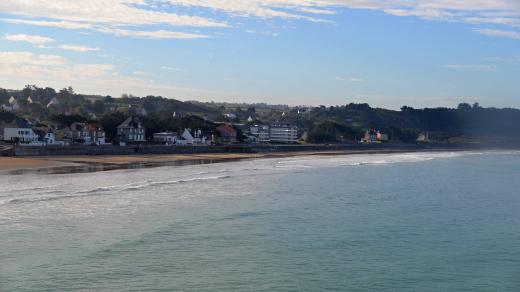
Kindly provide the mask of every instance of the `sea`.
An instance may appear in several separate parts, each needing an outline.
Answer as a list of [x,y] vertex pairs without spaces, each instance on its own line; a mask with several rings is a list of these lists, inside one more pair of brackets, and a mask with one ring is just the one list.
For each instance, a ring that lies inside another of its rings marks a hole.
[[221,163],[78,173],[0,172],[0,291],[520,291],[520,151],[483,151],[479,152],[442,152],[331,156],[306,156],[283,158],[251,159]]

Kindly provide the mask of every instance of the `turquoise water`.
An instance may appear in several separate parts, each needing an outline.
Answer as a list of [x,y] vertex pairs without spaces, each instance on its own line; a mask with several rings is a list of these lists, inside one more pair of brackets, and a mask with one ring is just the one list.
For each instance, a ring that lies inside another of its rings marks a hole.
[[210,291],[520,291],[520,152],[469,153],[431,153],[360,156],[314,157],[251,160],[218,164],[62,175],[25,174],[19,175],[0,174],[0,291],[144,291],[163,290]]

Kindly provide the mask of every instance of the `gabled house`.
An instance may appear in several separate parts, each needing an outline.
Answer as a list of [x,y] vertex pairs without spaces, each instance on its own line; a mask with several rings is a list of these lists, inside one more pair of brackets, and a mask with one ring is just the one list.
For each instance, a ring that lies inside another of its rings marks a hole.
[[23,119],[18,119],[4,127],[4,132],[3,137],[4,141],[7,141],[18,144],[33,144],[38,143],[39,137],[33,130],[31,124],[27,120]]
[[91,144],[101,145],[106,144],[106,134],[102,127],[100,125],[93,123],[87,123],[86,126],[88,132],[90,136]]
[[67,135],[67,137],[71,144],[77,144],[90,145],[91,143],[91,137],[87,127],[85,123],[76,122],[71,124],[69,128],[69,132]]
[[141,120],[136,116],[130,117],[117,127],[117,135],[120,142],[127,143],[146,142],[145,135],[145,129],[142,124]]
[[36,134],[37,134],[39,138],[38,142],[38,146],[42,146],[57,145],[63,146],[65,143],[62,141],[57,141],[56,138],[54,131],[49,127],[39,127],[33,129]]
[[181,136],[177,139],[176,144],[179,145],[193,145],[195,141],[195,139],[191,133],[189,129],[185,129]]

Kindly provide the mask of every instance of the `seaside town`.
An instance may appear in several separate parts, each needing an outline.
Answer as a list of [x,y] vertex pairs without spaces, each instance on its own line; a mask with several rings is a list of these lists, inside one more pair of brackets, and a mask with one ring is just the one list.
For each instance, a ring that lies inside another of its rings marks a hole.
[[[66,153],[67,149],[91,149],[111,146],[112,153],[118,153],[114,148],[157,146],[172,148],[233,145],[254,146],[281,145],[396,144],[474,143],[479,131],[498,134],[492,139],[497,141],[509,137],[510,126],[502,126],[500,116],[518,116],[518,110],[506,109],[483,108],[478,105],[460,104],[458,108],[415,109],[405,106],[399,111],[373,108],[366,104],[348,104],[344,106],[296,106],[257,104],[205,103],[194,101],[181,101],[155,96],[139,97],[124,95],[118,98],[107,96],[88,96],[75,93],[71,87],[56,91],[50,87],[42,88],[27,85],[23,90],[12,90],[0,89],[0,151],[5,155],[29,153],[39,155],[38,149],[61,149],[59,153]],[[479,120],[471,119],[478,114]]]
[[[2,103],[0,111],[7,115],[12,115],[13,120],[0,124],[0,138],[3,142],[2,147],[6,149],[14,145],[21,147],[42,147],[103,146],[161,145],[175,147],[238,144],[296,144],[309,142],[308,129],[300,127],[284,117],[289,117],[289,111],[295,111],[297,116],[307,116],[313,111],[313,107],[286,108],[287,113],[283,111],[271,120],[260,120],[255,114],[256,110],[250,110],[245,121],[241,121],[235,109],[226,109],[219,121],[211,120],[206,117],[175,111],[170,112],[172,122],[190,117],[202,122],[212,127],[197,128],[197,123],[180,128],[176,131],[155,131],[146,127],[143,121],[148,119],[149,115],[145,107],[139,104],[135,105],[129,104],[123,109],[119,108],[104,116],[124,112],[127,117],[115,127],[115,133],[108,135],[103,126],[103,122],[92,112],[87,113],[89,117],[82,121],[80,115],[68,112],[61,114],[62,120],[58,121],[54,119],[43,120],[31,114],[31,109],[38,107],[50,112],[54,111],[60,112],[64,109],[58,96],[54,96],[49,102],[43,103],[41,97],[37,102],[30,95],[25,98],[10,96],[6,103]],[[383,143],[389,141],[389,135],[377,129],[367,129],[356,138],[356,142],[363,143]],[[428,142],[428,134],[421,134],[416,141]],[[67,123],[67,116],[72,119]]]

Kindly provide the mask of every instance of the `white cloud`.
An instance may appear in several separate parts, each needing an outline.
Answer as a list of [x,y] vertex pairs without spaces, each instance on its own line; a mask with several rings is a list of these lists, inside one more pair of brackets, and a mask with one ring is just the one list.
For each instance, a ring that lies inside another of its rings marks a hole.
[[449,69],[461,71],[486,72],[496,72],[497,70],[497,66],[495,65],[487,65],[459,64],[448,64],[450,65],[445,65],[442,67]]
[[257,34],[267,36],[273,37],[277,37],[279,34],[275,32],[269,31],[258,31],[250,29],[249,29],[245,31],[250,34]]
[[19,52],[7,51],[1,52],[0,50],[0,61],[2,65],[23,65],[46,66],[61,66],[66,64],[66,59],[60,56],[54,55],[46,55],[42,54],[38,55],[28,52]]
[[61,21],[57,22],[53,21],[34,21],[15,19],[0,19],[0,21],[9,23],[29,25],[48,27],[56,27],[64,29],[81,29],[90,30],[117,36],[125,36],[138,38],[157,39],[196,39],[207,38],[210,36],[200,34],[177,32],[166,30],[144,31],[123,29],[109,26],[96,25],[92,24],[77,23],[65,21]]
[[67,29],[87,29],[122,36],[162,39],[176,38],[183,39],[203,38],[208,36],[195,33],[171,31],[170,29],[151,31],[141,29],[141,27],[162,25],[169,27],[199,27],[222,28],[231,26],[225,21],[208,18],[204,10],[218,11],[234,17],[253,17],[263,19],[276,18],[322,22],[330,22],[326,17],[337,12],[341,9],[359,9],[374,10],[400,17],[415,17],[423,19],[451,21],[482,25],[498,25],[503,28],[483,29],[479,30],[482,34],[517,39],[519,32],[503,30],[505,28],[520,28],[520,2],[516,0],[478,0],[466,1],[444,0],[232,0],[113,0],[109,1],[103,0],[76,1],[64,0],[1,0],[0,5],[0,13],[18,17],[1,20],[7,22],[30,25],[57,27]]
[[165,70],[179,72],[188,72],[191,70],[175,67],[161,66],[160,69]]
[[41,47],[47,44],[47,43],[54,42],[54,39],[47,37],[35,35],[19,34],[6,34],[1,38],[8,41],[21,42],[26,42]]
[[76,1],[66,0],[48,0],[44,1],[38,0],[2,0],[0,3],[0,11],[7,14],[30,17],[38,17],[76,23],[101,24],[106,24],[116,26],[156,25],[161,24],[176,26],[211,27],[227,27],[226,23],[216,21],[202,17],[183,15],[179,15],[174,13],[152,10],[145,0],[113,0],[109,1],[103,0]]
[[66,50],[70,50],[78,52],[83,52],[98,51],[101,49],[99,48],[88,47],[84,46],[72,45],[63,44],[65,45],[61,45],[60,48]]
[[131,73],[135,75],[147,76],[151,76],[154,74],[142,71],[134,71]]
[[189,88],[170,85],[158,84],[149,80],[121,75],[112,64],[72,64],[66,58],[56,55],[35,54],[30,52],[0,51],[0,79],[6,87],[21,88],[30,80],[31,84],[59,88],[67,86],[71,86],[79,92],[87,93],[119,95],[126,92],[143,95],[152,94],[175,97],[176,95],[196,97],[202,93],[226,96],[230,92],[223,92],[210,90]]
[[345,81],[359,83],[363,83],[367,82],[366,80],[358,77],[350,77],[338,76],[337,75],[336,80],[341,81]]
[[227,77],[223,79],[226,81],[244,83],[265,83],[269,82],[268,80],[260,79],[245,79],[237,77]]
[[96,28],[97,31],[118,36],[127,36],[139,38],[158,39],[198,39],[209,38],[209,36],[207,35],[188,33],[169,31],[165,30],[147,31],[142,31],[128,30],[116,28]]
[[520,39],[520,31],[501,30],[497,29],[475,29],[476,32],[487,36],[497,37],[501,37],[513,39]]
[[53,27],[65,29],[91,29],[94,27],[90,24],[86,23],[73,22],[67,21],[46,21],[42,20],[38,21],[38,20],[15,19],[0,19],[0,21],[8,23],[17,24],[23,24],[37,26],[49,27]]

